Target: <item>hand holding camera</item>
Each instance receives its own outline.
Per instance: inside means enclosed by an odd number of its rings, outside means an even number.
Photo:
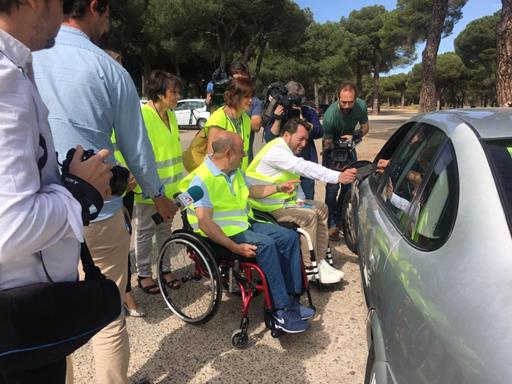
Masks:
[[[98,153],[94,155],[92,150],[85,151],[79,144],[73,151],[71,155],[71,160],[69,163],[69,173],[73,175],[77,176],[85,181],[95,188],[101,195],[103,199],[109,197],[112,193],[110,182],[113,177],[112,170],[115,164],[105,163],[104,161],[108,156],[110,152],[106,149],[102,149]]]

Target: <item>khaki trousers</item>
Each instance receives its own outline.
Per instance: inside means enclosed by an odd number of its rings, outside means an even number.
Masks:
[[[139,277],[149,277],[153,276],[151,267],[152,261],[156,259],[153,244],[153,236],[155,236],[156,244],[156,253],[157,257],[164,243],[172,234],[171,223],[167,222],[156,225],[151,216],[157,212],[153,204],[135,204],[134,215],[136,220],[135,243],[135,257],[137,269],[137,273]],[[170,271],[169,259],[165,258],[162,271]]]
[[[130,236],[127,229],[123,212],[119,210],[114,216],[102,221],[92,223],[84,229],[85,239],[95,263],[107,277],[115,282],[119,289],[121,297],[124,297],[127,281],[128,260],[127,255],[130,248]],[[92,338],[92,343],[95,363],[96,379],[97,384],[124,384],[129,382],[127,374],[130,354],[127,330],[123,310],[120,317],[104,328]]]
[[[306,200],[306,204],[312,205],[312,208],[283,208],[273,211],[272,215],[276,218],[278,222],[291,222],[298,225],[310,235],[316,255],[317,262],[325,258],[328,246],[328,229],[327,225],[328,213],[327,205],[321,202],[310,200]],[[307,267],[311,264],[309,254],[309,248],[305,239],[302,235],[300,238],[301,244],[301,250],[303,257],[304,263]]]

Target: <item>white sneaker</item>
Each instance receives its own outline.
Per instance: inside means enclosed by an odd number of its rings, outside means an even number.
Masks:
[[[320,283],[325,284],[332,284],[337,283],[341,281],[341,279],[337,274],[332,272],[323,265],[319,263],[318,267],[320,279]]]
[[[319,262],[318,266],[322,265],[322,269],[323,268],[335,274],[341,279],[343,279],[345,274],[344,273],[344,272],[335,268],[331,265],[324,259]]]

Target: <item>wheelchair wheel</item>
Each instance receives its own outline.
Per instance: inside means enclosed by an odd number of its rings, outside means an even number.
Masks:
[[[246,349],[249,343],[249,339],[247,333],[240,329],[236,329],[232,334],[231,339],[232,346],[236,348],[237,349]]]
[[[158,282],[161,293],[167,305],[176,316],[188,323],[200,324],[209,321],[216,313],[220,304],[221,296],[221,289],[219,273],[219,268],[207,246],[196,235],[185,232],[176,232],[166,240],[160,252],[157,263],[157,270]],[[180,283],[171,287],[167,286],[164,274],[168,271],[172,273],[172,277]]]

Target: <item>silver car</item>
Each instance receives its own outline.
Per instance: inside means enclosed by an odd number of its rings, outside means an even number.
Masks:
[[[364,292],[369,311],[367,324],[369,352],[365,382],[381,384],[388,383],[512,383],[512,286],[512,108],[506,109],[459,110],[436,112],[417,116],[398,129],[385,145],[375,160],[390,160],[384,172],[371,175],[353,188],[351,225],[356,237]]]

